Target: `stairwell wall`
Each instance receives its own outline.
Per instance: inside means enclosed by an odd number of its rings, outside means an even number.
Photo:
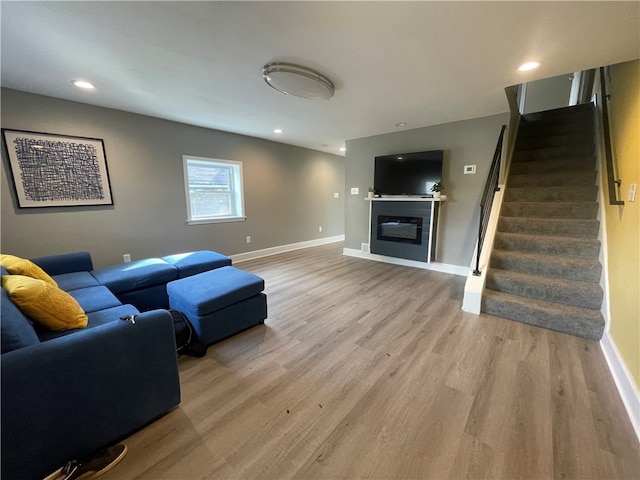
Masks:
[[[606,223],[610,312],[610,333],[626,365],[635,381],[636,386],[640,385],[640,296],[637,289],[640,283],[640,194],[633,203],[627,200],[627,193],[630,185],[640,183],[640,59],[611,66],[609,90],[611,97],[609,105],[612,150],[621,184],[621,198],[626,203],[622,206],[604,205]],[[603,182],[605,190],[604,197],[608,198],[607,184]]]

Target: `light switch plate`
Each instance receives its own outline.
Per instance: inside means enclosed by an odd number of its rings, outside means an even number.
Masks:
[[[357,187],[351,187],[351,195],[358,195],[359,193],[359,188]]]
[[[627,200],[630,202],[634,202],[635,200],[636,192],[637,188],[637,184],[631,184],[629,187],[628,196]]]
[[[473,165],[465,165],[464,168],[463,173],[466,174],[475,174],[476,172],[476,166],[475,164]]]
[[[334,198],[339,198],[339,192],[334,192]]]

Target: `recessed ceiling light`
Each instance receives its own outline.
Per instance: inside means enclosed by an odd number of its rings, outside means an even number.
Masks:
[[[518,69],[520,71],[528,71],[536,69],[540,64],[539,62],[531,61],[533,62],[528,62],[521,65]]]
[[[87,81],[79,80],[75,80],[71,82],[77,87],[85,89],[94,89],[95,85]]]
[[[283,132],[283,130],[278,128],[276,129],[274,129],[274,133],[278,134],[282,134]]]
[[[344,152],[346,151],[346,147],[341,147],[339,150],[339,151]]]
[[[407,126],[407,123],[405,122],[401,122],[396,124],[394,125],[398,127],[403,127]]]

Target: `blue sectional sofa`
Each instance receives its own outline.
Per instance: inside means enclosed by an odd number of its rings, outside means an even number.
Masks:
[[[2,479],[41,479],[72,458],[83,456],[114,443],[180,404],[180,391],[172,316],[164,309],[169,303],[166,288],[167,283],[231,263],[229,258],[214,252],[196,252],[134,262],[94,270],[89,252],[78,252],[31,259],[54,279],[58,286],[75,298],[88,317],[87,328],[59,331],[44,330],[34,325],[11,300],[4,288],[0,288],[2,353],[1,358],[1,465]],[[134,324],[119,317],[137,314]],[[2,276],[11,275],[3,267]]]

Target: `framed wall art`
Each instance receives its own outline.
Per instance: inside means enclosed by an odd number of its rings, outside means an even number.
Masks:
[[[19,207],[23,208],[34,207],[113,205],[109,179],[104,144],[101,139],[69,136],[35,132],[2,129],[8,158]]]

